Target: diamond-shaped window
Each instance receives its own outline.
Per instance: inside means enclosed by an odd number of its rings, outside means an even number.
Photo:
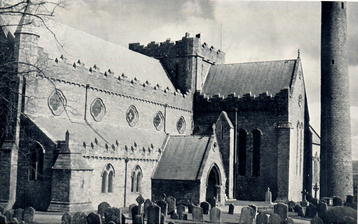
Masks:
[[[133,126],[138,122],[139,116],[138,112],[135,106],[131,105],[128,109],[126,113],[126,119],[129,125],[132,126]]]
[[[180,117],[177,123],[177,129],[180,134],[183,134],[186,128],[186,122],[183,116],[181,117]]]
[[[156,129],[159,131],[163,128],[164,124],[164,117],[161,111],[158,111],[156,115],[153,120],[153,123]]]
[[[90,109],[90,112],[95,121],[100,121],[104,116],[106,112],[106,109],[104,104],[102,100],[103,99],[97,98],[92,102]]]
[[[64,95],[61,90],[56,89],[56,90],[51,93],[48,99],[48,105],[51,111],[55,116],[59,116],[64,110],[67,105],[67,101]]]

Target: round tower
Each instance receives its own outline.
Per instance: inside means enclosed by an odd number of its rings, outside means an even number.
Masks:
[[[320,179],[321,191],[320,190],[321,197],[339,196],[343,199],[346,195],[353,194],[352,162],[351,141],[351,127],[350,110],[347,48],[346,44],[347,40],[347,15],[345,2],[322,2],[321,49],[321,175]]]

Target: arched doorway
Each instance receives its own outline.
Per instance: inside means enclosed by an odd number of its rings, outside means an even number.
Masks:
[[[216,164],[214,164],[211,169],[208,176],[207,180],[206,195],[206,201],[210,203],[212,208],[216,206],[216,202],[220,202],[220,194],[221,182],[220,173],[219,169]]]

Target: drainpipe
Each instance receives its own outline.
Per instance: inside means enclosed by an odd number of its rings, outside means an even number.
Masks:
[[[233,190],[234,192],[233,197],[236,198],[237,196],[237,191],[236,193],[237,185],[236,187],[237,183],[237,113],[238,109],[236,108],[234,109],[235,113],[235,118],[234,135],[234,177]]]
[[[87,104],[88,90],[90,86],[89,84],[86,84],[86,85],[85,89],[86,87],[85,95],[85,108],[84,115],[84,119],[86,122],[87,123],[86,115],[87,111]]]
[[[126,203],[127,187],[127,171],[129,158],[127,157],[125,160],[125,175],[124,190],[124,207],[126,207]]]
[[[166,125],[167,121],[166,123],[167,119],[167,110],[168,104],[165,104],[164,107],[164,133],[167,134],[166,131]]]

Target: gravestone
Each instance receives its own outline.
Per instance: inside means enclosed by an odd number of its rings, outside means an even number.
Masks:
[[[203,209],[201,207],[197,206],[193,206],[192,213],[192,218],[194,222],[203,222]]]
[[[318,203],[319,205],[319,200],[315,198],[313,198],[310,203],[311,203],[317,207]]]
[[[188,207],[188,213],[192,213],[193,207],[196,206],[192,203],[190,203]]]
[[[294,222],[292,218],[290,217],[289,217],[285,220],[284,220],[283,224],[294,224]]]
[[[182,214],[186,213],[185,212],[185,206],[183,205],[178,205],[177,208],[177,213],[179,217],[179,219],[182,219]]]
[[[87,217],[86,213],[82,212],[77,212],[73,215],[72,219],[72,223],[81,224],[87,224]]]
[[[14,210],[12,209],[8,210],[4,213],[4,216],[6,216],[6,218],[8,221],[12,220],[14,214]]]
[[[3,215],[5,211],[5,209],[1,204],[0,206],[0,215]]]
[[[325,200],[328,206],[332,206],[333,204],[333,198],[331,197],[324,197],[322,198],[321,199],[321,200]]]
[[[71,224],[72,218],[71,214],[69,212],[65,212],[62,217],[61,219],[62,223],[63,224]]]
[[[171,219],[179,219],[179,217],[177,213],[173,212],[172,214],[171,212]]]
[[[142,215],[140,214],[139,213],[139,208],[136,204],[135,206],[131,207],[131,210],[129,212],[132,218],[132,222],[133,221],[135,216],[138,215]]]
[[[26,207],[24,211],[24,215],[23,216],[25,223],[30,223],[34,222],[35,210],[34,208],[30,206],[31,207]]]
[[[333,206],[342,206],[343,204],[342,199],[338,197],[334,196],[333,199]]]
[[[317,207],[313,204],[308,204],[310,205],[306,208],[306,212],[305,217],[310,218],[312,218],[316,216],[317,214]]]
[[[354,201],[354,196],[352,195],[347,195],[346,202],[351,203],[355,202]]]
[[[13,217],[13,220],[12,218],[11,224],[19,224],[20,222],[16,219],[18,218]],[[24,221],[21,221],[21,223],[24,223]]]
[[[152,206],[153,204],[150,199],[146,199],[144,203],[144,216],[146,217],[148,216],[147,212],[148,214],[148,207]]]
[[[144,220],[142,215],[137,214],[137,215],[134,216],[133,219],[132,223],[135,224],[144,224]]]
[[[188,220],[188,214],[184,213],[183,215],[182,213],[182,220]]]
[[[132,212],[131,212],[133,207],[137,206],[137,205],[133,203],[134,204],[129,205],[129,214],[131,218],[132,216]]]
[[[321,200],[318,205],[317,208],[317,210],[318,214],[322,213],[327,210],[328,207],[326,203],[322,200]]]
[[[256,218],[256,224],[269,224],[269,219],[270,215],[264,212],[259,212]]]
[[[121,215],[121,220],[122,222],[120,223],[125,224],[126,222],[126,218],[124,214]]]
[[[357,222],[358,221],[353,218],[348,216],[345,216],[344,218],[343,216],[342,223],[349,224],[356,224]]]
[[[280,224],[282,220],[281,219],[280,215],[279,215],[275,213],[274,213],[270,215],[270,219],[269,223],[272,224]]]
[[[165,201],[161,200],[157,201],[156,203],[161,209],[161,213],[165,215],[166,217],[168,209],[168,205]]]
[[[92,212],[87,216],[87,224],[102,224],[102,220],[99,214]]]
[[[221,223],[221,210],[215,207],[211,209],[210,214],[210,222],[219,223]]]
[[[320,217],[316,216],[311,220],[311,224],[324,224],[324,223]]]
[[[14,217],[19,221],[23,221],[24,219],[24,209],[20,208],[18,208],[14,210],[14,214],[13,217]]]
[[[174,197],[170,196],[168,197],[166,197],[165,200],[166,201],[168,205],[168,209],[167,213],[170,214],[174,213],[176,209],[176,199]]]
[[[139,195],[136,199],[136,200],[138,204],[138,210],[139,208],[138,213],[139,214],[141,215],[143,213],[142,209],[142,205],[145,201],[145,200],[142,195]]]
[[[295,212],[298,213],[298,216],[304,217],[304,212],[302,206],[298,204],[296,204],[295,208]]]
[[[229,207],[228,215],[229,214],[234,214],[235,206],[234,204],[230,204]]]
[[[200,205],[201,208],[203,208],[203,213],[205,214],[209,214],[210,208],[211,210],[211,206],[208,202],[204,201],[206,202],[201,202]]]
[[[256,215],[257,211],[257,206],[253,204],[247,205],[250,207],[253,209],[254,209]]]
[[[294,201],[289,201],[288,204],[288,210],[289,212],[293,212],[296,204]]]
[[[288,206],[282,203],[277,203],[274,207],[274,213],[278,214],[280,216],[281,220],[283,220],[287,219],[288,215]]]
[[[343,223],[343,217],[347,216],[350,217],[354,218],[356,221],[357,217],[357,211],[349,207],[341,206],[333,206],[335,207],[331,207],[324,212],[320,214],[320,218],[322,219],[324,223]]]
[[[272,202],[272,193],[270,192],[270,188],[268,188],[267,192],[265,194],[265,203],[271,204]]]
[[[0,224],[7,224],[8,223],[7,220],[6,216],[2,215],[0,215]]]
[[[104,217],[105,217],[105,221],[108,222],[112,221],[116,223],[120,223],[121,222],[122,214],[120,209],[119,208],[111,207],[112,208],[108,208],[105,212]]]
[[[165,224],[166,220],[166,216],[162,213],[159,215],[161,216],[160,220],[160,224]]]
[[[158,206],[154,204],[150,206],[149,205],[148,209],[147,224],[156,224],[160,223],[161,213],[161,208]]]
[[[253,224],[253,221],[255,217],[255,213],[254,209],[253,209],[250,207],[244,207],[241,209],[240,222],[238,223],[243,224]]]
[[[110,204],[107,203],[107,202],[103,202],[98,205],[98,210],[97,212],[101,217],[104,216],[106,210],[111,207]]]

